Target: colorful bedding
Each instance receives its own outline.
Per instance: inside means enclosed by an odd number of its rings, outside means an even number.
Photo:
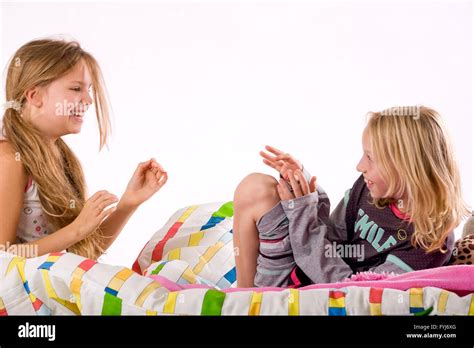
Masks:
[[[353,281],[331,284],[319,284],[297,289],[265,288],[240,289],[235,287],[235,270],[232,239],[232,202],[197,205],[180,209],[169,220],[150,240],[139,255],[132,269],[100,263],[69,253],[53,253],[35,258],[25,259],[0,251],[0,315],[174,315],[474,315],[474,265],[459,265],[414,272],[382,280],[370,281]]]

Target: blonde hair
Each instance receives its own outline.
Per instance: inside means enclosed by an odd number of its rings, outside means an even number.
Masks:
[[[462,197],[459,171],[454,156],[448,134],[440,116],[435,110],[422,106],[404,108],[413,114],[400,112],[400,107],[388,109],[381,112],[370,112],[367,130],[371,142],[372,150],[380,166],[381,174],[388,186],[385,197],[373,200],[377,206],[384,206],[388,203],[393,201],[393,197],[408,196],[408,202],[404,202],[406,213],[414,227],[414,233],[412,237],[412,245],[421,247],[427,251],[443,250],[443,245],[447,237],[459,224],[464,217],[469,215],[469,211]]]
[[[86,185],[83,172],[79,160],[65,142],[60,137],[52,144],[26,119],[22,117],[19,110],[10,108],[5,111],[3,119],[3,127],[5,138],[20,156],[25,171],[36,182],[40,201],[49,223],[57,229],[63,228],[74,221],[81,211],[85,202]],[[6,82],[6,100],[15,100],[24,105],[26,91],[37,86],[45,86],[69,72],[79,61],[83,60],[91,73],[93,96],[100,136],[99,152],[106,143],[110,130],[109,112],[104,83],[98,63],[92,56],[81,48],[78,42],[53,39],[33,40],[19,48],[12,58],[8,66]],[[103,253],[104,237],[99,228],[84,239],[69,247],[68,251],[93,259],[97,258]]]

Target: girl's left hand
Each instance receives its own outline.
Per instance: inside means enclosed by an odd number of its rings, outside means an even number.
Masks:
[[[300,197],[307,195],[316,191],[316,177],[313,176],[310,180],[309,185],[300,169],[294,172],[291,170],[288,171],[288,176],[293,192],[289,190],[287,182],[281,177],[277,185],[277,189],[281,200],[284,201]]]
[[[137,168],[128,184],[126,189],[121,199],[122,204],[128,207],[135,208],[137,207],[147,200],[162,188],[167,181],[168,177],[167,172],[162,167],[154,158],[153,158],[145,162],[140,163]]]

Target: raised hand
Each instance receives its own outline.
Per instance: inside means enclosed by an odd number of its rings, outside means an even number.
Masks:
[[[263,161],[265,164],[278,171],[283,178],[287,181],[289,181],[288,172],[290,170],[294,172],[298,170],[302,171],[303,167],[301,163],[288,153],[286,153],[266,144],[265,149],[272,154],[262,151],[260,151],[260,155],[263,157]]]
[[[147,200],[162,188],[167,181],[168,177],[167,173],[159,163],[153,158],[145,162],[139,163],[121,199],[121,203],[127,206],[137,207]]]
[[[291,192],[286,181],[281,178],[280,179],[277,185],[277,189],[281,200],[285,201],[288,200],[301,197],[309,194],[315,192],[317,188],[316,183],[316,177],[311,177],[309,184],[305,179],[303,174],[300,169],[294,172],[290,169],[288,172],[289,180],[292,190]]]

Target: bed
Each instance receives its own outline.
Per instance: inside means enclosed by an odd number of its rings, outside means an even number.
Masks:
[[[133,265],[129,268],[101,263],[70,253],[53,253],[34,258],[25,259],[5,252],[0,252],[0,315],[244,315],[323,315],[334,316],[357,315],[474,315],[474,265],[452,265],[375,280],[349,280],[339,283],[312,285],[297,289],[275,288],[237,288],[232,238],[232,226],[233,210],[232,202],[216,202],[185,207],[175,212],[161,229],[156,232],[141,251]]]

